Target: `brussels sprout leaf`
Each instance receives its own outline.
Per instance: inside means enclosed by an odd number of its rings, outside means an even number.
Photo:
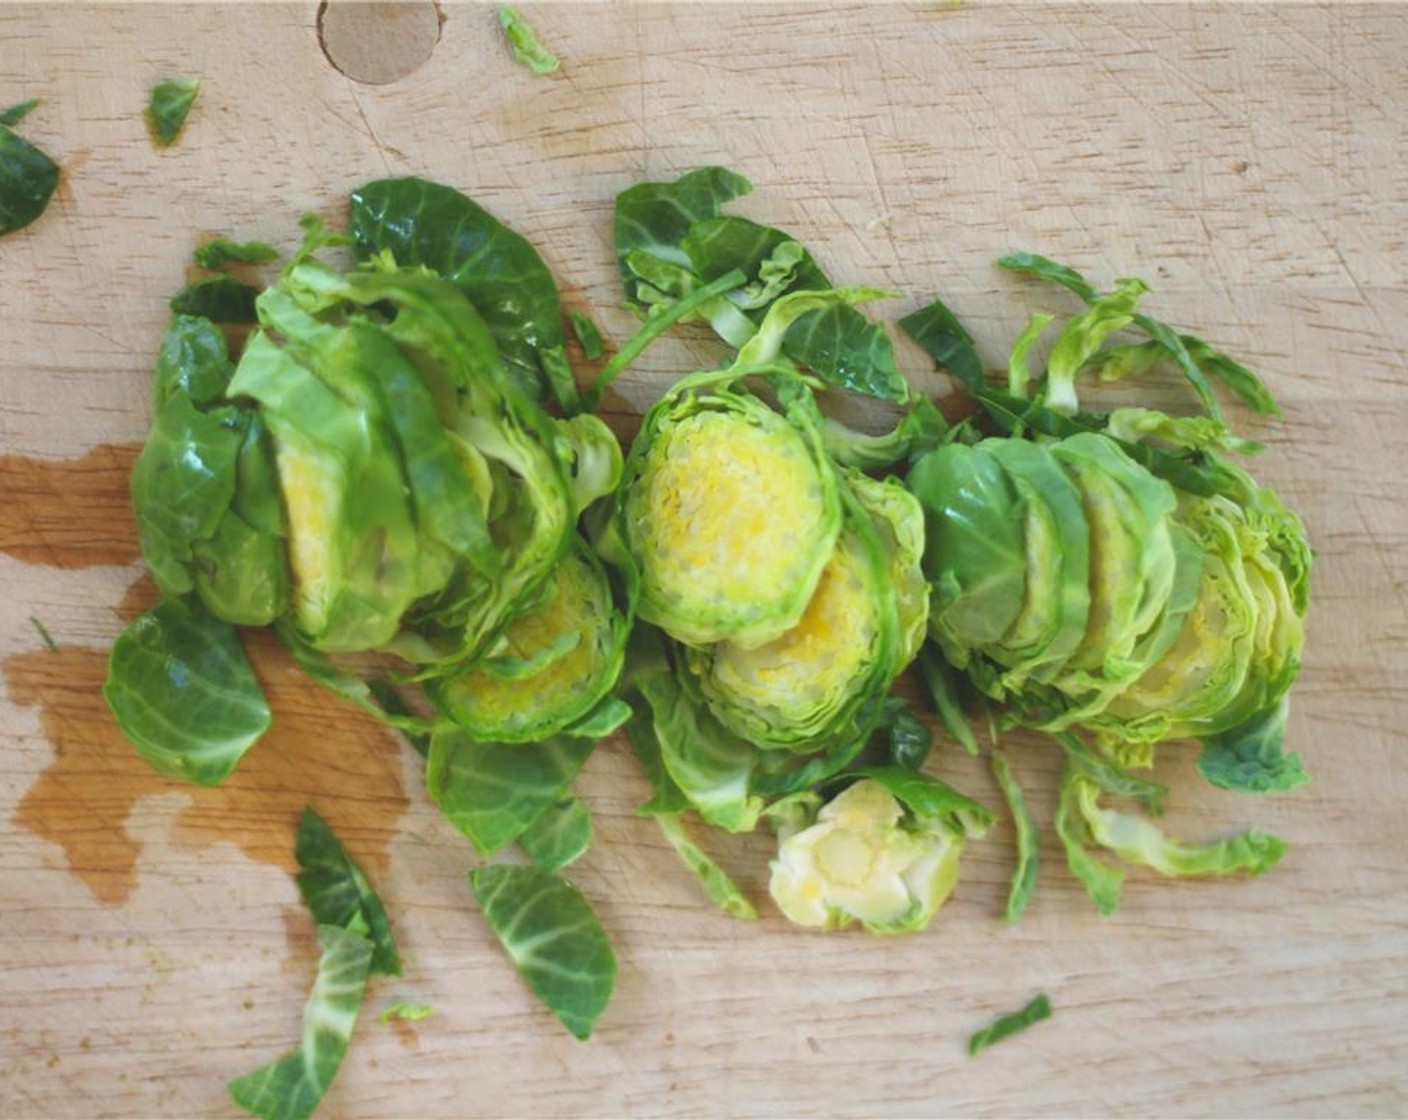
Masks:
[[[387,1007],[378,1017],[378,1023],[387,1024],[394,1020],[415,1021],[426,1019],[434,1014],[434,1008],[429,1005],[416,1003],[398,1003]]]
[[[1015,922],[1022,916],[1035,889],[1039,871],[1039,840],[1033,818],[1020,785],[1013,774],[1005,756],[995,750],[990,757],[993,773],[1005,798],[1013,820],[1017,853],[1017,861],[1010,886],[1005,915],[1007,921]]]
[[[656,819],[665,837],[689,869],[696,875],[710,900],[730,916],[746,920],[756,920],[757,910],[722,868],[697,845],[689,835],[679,814],[663,813],[657,815]]]
[[[935,778],[898,766],[861,767],[853,773],[876,780],[910,811],[920,818],[942,820],[968,836],[981,836],[995,819],[991,811]]]
[[[501,744],[476,742],[457,731],[443,730],[432,738],[427,768],[427,791],[453,825],[468,837],[480,853],[489,856],[520,837],[540,814],[557,802],[596,744],[589,739],[558,736],[539,743]]]
[[[213,617],[201,605],[168,598],[135,620],[118,638],[112,650],[104,696],[121,729],[145,760],[161,773],[208,786],[218,785],[231,773],[246,750],[264,734],[271,722],[271,712],[232,626]]]
[[[1068,759],[1062,778],[1060,798],[1054,824],[1065,849],[1069,869],[1083,885],[1099,913],[1109,915],[1117,909],[1125,873],[1095,858],[1087,848],[1093,839],[1082,813],[1079,799],[1079,786],[1083,781]]]
[[[323,818],[309,806],[305,806],[296,840],[295,855],[300,868],[297,878],[300,892],[319,926],[336,926],[362,934],[372,940],[373,952],[369,967],[372,974],[401,975],[401,962],[384,906],[360,867],[352,860]]]
[[[576,1038],[587,1040],[598,1017],[609,1002],[618,968],[608,938],[586,900],[574,886],[556,874],[531,866],[493,865],[470,872],[470,884],[490,926],[528,985]]]
[[[923,348],[939,367],[951,373],[970,389],[976,389],[983,384],[983,366],[970,335],[952,312],[941,300],[936,299],[929,304],[901,318],[898,323],[901,329]]]
[[[36,220],[45,210],[58,183],[59,168],[42,150],[14,133],[7,125],[0,125],[0,236],[15,232]]]
[[[146,117],[148,127],[156,143],[162,147],[171,145],[184,124],[199,91],[200,83],[197,79],[177,79],[159,82],[152,90]]]
[[[974,1033],[968,1043],[969,1056],[974,1056],[990,1046],[1051,1017],[1051,1006],[1046,994],[1040,994],[1019,1011],[1001,1016],[988,1026]]]
[[[555,802],[542,812],[518,838],[519,845],[534,864],[548,871],[556,871],[578,859],[589,848],[592,837],[592,823],[589,811],[584,803],[576,797],[569,797]]]
[[[505,5],[500,8],[500,21],[516,60],[537,74],[544,75],[556,72],[560,67],[560,60],[541,43],[534,31],[512,6]]]
[[[177,314],[202,317],[221,323],[252,323],[256,321],[255,303],[260,293],[259,289],[224,275],[217,275],[193,282],[179,291],[170,301],[170,309]]]
[[[568,315],[575,336],[586,360],[597,361],[603,356],[603,342],[600,332],[590,317],[584,313],[576,310],[571,310]]]
[[[193,256],[194,262],[206,269],[218,269],[229,263],[263,263],[276,260],[279,254],[275,248],[262,241],[254,240],[240,244],[224,237],[217,237],[194,250]]]
[[[273,1063],[229,1083],[228,1092],[237,1105],[263,1120],[306,1120],[316,1110],[341,1065],[358,1016],[373,955],[373,943],[356,933],[337,926],[322,925],[317,929],[322,951],[315,983],[305,1009],[302,1044]]]
[[[15,126],[39,104],[39,99],[33,98],[13,105],[0,112],[0,125],[11,127]]]
[[[1225,789],[1247,792],[1287,791],[1308,783],[1310,779],[1298,753],[1286,754],[1283,749],[1287,712],[1287,705],[1284,697],[1278,704],[1226,732],[1204,738],[1197,763],[1200,773],[1215,786]]]

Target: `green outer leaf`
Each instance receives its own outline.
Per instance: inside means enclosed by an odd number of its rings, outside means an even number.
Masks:
[[[950,372],[969,388],[974,388],[982,384],[984,375],[982,363],[971,337],[952,312],[941,300],[936,299],[929,304],[901,318],[898,322],[899,327],[927,352],[938,366]]]
[[[1035,823],[1021,786],[1013,774],[1005,756],[995,750],[990,757],[991,768],[1006,801],[1013,820],[1017,858],[1005,910],[1005,917],[1008,922],[1015,922],[1022,916],[1034,892],[1039,872],[1039,840]]]
[[[224,237],[216,237],[196,249],[192,255],[195,263],[206,269],[218,269],[229,263],[262,263],[276,260],[279,255],[278,250],[263,241],[256,240],[240,243]]]
[[[887,740],[889,759],[893,765],[918,771],[930,755],[934,744],[932,731],[903,701],[899,701],[888,726],[882,728]]]
[[[166,599],[131,623],[113,645],[104,697],[124,734],[151,765],[161,773],[207,786],[217,785],[231,773],[246,750],[266,732],[273,717],[234,630],[197,605]]]
[[[1083,781],[1068,758],[1062,777],[1059,803],[1054,823],[1056,831],[1063,844],[1070,870],[1083,885],[1096,908],[1101,914],[1110,915],[1117,909],[1125,873],[1097,859],[1087,850],[1092,839],[1080,806],[1079,785]]]
[[[216,275],[196,281],[183,288],[172,297],[169,306],[173,313],[201,317],[222,323],[254,323],[257,317],[255,308],[260,289],[225,275]]]
[[[747,920],[757,920],[757,910],[724,870],[695,843],[687,833],[680,815],[669,813],[656,814],[656,819],[665,837],[689,869],[699,880],[710,900],[731,917]]]
[[[469,875],[471,886],[490,926],[528,985],[577,1039],[587,1039],[613,992],[617,964],[609,940],[587,901],[573,885],[555,874],[530,866],[497,865],[478,868]]]
[[[576,404],[576,389],[554,358],[565,353],[566,338],[556,281],[533,246],[463,194],[447,186],[416,178],[371,181],[351,193],[349,224],[359,262],[388,250],[400,266],[426,266],[458,287],[480,313],[515,381],[535,400],[544,400],[544,379],[554,370],[553,389],[569,413]]]
[[[394,724],[411,747],[423,758],[428,756],[431,735],[428,722],[423,729],[412,727],[412,722],[421,723],[407,705],[392,683],[383,679],[371,679],[366,682],[368,692],[386,715],[397,717]],[[379,719],[383,713],[378,713]]]
[[[851,773],[877,781],[918,818],[944,821],[960,832],[972,837],[980,836],[995,820],[994,814],[985,807],[955,790],[945,783],[928,775],[898,766],[872,766],[859,768]]]
[[[641,696],[640,703],[634,705],[633,713],[625,726],[626,735],[633,748],[651,786],[653,796],[637,808],[637,812],[644,815],[677,814],[691,807],[689,799],[670,776],[664,765],[660,743],[655,730],[655,718],[653,707]]]
[[[544,75],[556,72],[560,67],[560,60],[541,43],[533,29],[522,18],[513,7],[504,4],[499,11],[501,26],[505,32],[515,60],[537,74]]]
[[[214,404],[223,396],[234,371],[224,333],[209,319],[202,316],[175,314],[170,320],[157,356],[155,394],[158,407],[178,393],[185,393],[197,407]]]
[[[968,1052],[971,1057],[992,1045],[1005,1039],[1037,1023],[1051,1017],[1051,1006],[1048,998],[1044,993],[1037,996],[1021,1010],[1000,1017],[971,1036],[968,1045]]]
[[[979,747],[971,726],[963,710],[959,696],[959,680],[956,671],[928,644],[920,652],[918,660],[920,671],[941,722],[949,735],[962,745],[970,756],[978,756]]]
[[[870,322],[852,306],[841,304],[800,316],[787,330],[784,340],[784,352],[827,384],[883,400],[905,402],[910,395],[910,387],[895,365],[891,340],[883,326]]]
[[[425,1019],[434,1014],[434,1008],[430,1005],[409,1002],[392,1004],[382,1011],[378,1018],[378,1023],[387,1024],[394,1020],[416,1021]]]
[[[589,739],[558,736],[539,743],[501,744],[476,742],[456,730],[441,730],[432,737],[426,776],[428,793],[453,825],[469,838],[481,855],[491,855],[520,837],[535,819],[561,797],[596,744]]]
[[[301,1045],[274,1062],[227,1084],[230,1096],[237,1105],[263,1120],[305,1120],[315,1112],[341,1065],[360,1010],[373,952],[372,942],[341,927],[321,925],[317,933],[323,949],[313,990],[305,1007]]]
[[[40,103],[40,99],[33,98],[15,104],[0,112],[0,125],[11,127],[16,125]]]
[[[603,353],[603,341],[599,330],[589,316],[585,313],[574,309],[569,311],[569,319],[575,336],[586,360],[594,362],[600,359]]]
[[[175,79],[159,82],[152,90],[146,116],[147,123],[155,142],[163,148],[172,144],[183,125],[199,92],[200,82],[196,79]]]
[[[36,146],[16,134],[8,127],[0,125],[0,237],[23,228],[37,219],[48,206],[58,182],[59,166]]]
[[[1228,790],[1259,793],[1290,790],[1310,782],[1310,776],[1305,770],[1299,753],[1284,754],[1283,747],[1288,707],[1284,696],[1276,705],[1253,716],[1240,725],[1220,734],[1204,737],[1197,761],[1198,771],[1213,785]]]
[[[358,865],[351,859],[330,827],[311,806],[305,806],[296,840],[295,855],[300,868],[297,880],[304,901],[320,926],[335,926],[365,934],[373,943],[373,953],[369,967],[372,974],[401,975],[401,963],[386,911],[378,895]]]
[[[548,871],[555,871],[572,863],[586,852],[592,840],[592,821],[589,810],[581,800],[575,797],[568,797],[552,804],[538,816],[518,838],[519,845],[536,866]]]

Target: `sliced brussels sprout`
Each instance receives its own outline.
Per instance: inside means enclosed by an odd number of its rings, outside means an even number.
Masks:
[[[850,519],[798,624],[767,644],[750,648],[727,642],[685,652],[685,660],[716,716],[732,732],[760,746],[815,750],[819,740],[848,722],[858,705],[877,692],[883,693],[900,668],[897,659],[897,607],[885,555],[872,528]]]
[[[502,742],[532,742],[565,731],[585,716],[609,693],[620,675],[629,624],[625,616],[614,607],[610,584],[594,553],[581,541],[554,570],[543,603],[512,620],[490,657],[481,658],[470,670],[429,688],[438,705],[473,739]]]
[[[1023,526],[1017,494],[1009,477],[994,457],[981,448],[951,442],[924,455],[911,470],[905,483],[923,508],[925,516],[924,571],[932,587],[929,629],[948,661],[960,669],[968,666],[974,650],[995,645],[1013,627],[1026,599],[1027,571]]]
[[[899,634],[898,664],[900,670],[914,660],[925,639],[929,616],[929,595],[922,565],[925,543],[925,524],[923,507],[896,477],[879,481],[853,470],[846,475],[847,486],[861,506],[870,516],[888,560],[888,575],[898,610]]]
[[[688,377],[650,410],[628,461],[623,504],[624,538],[641,574],[640,614],[679,641],[695,645],[729,640],[742,648],[756,648],[776,639],[799,622],[829,560],[840,529],[841,511],[835,471],[824,459],[816,432],[793,422],[744,391],[730,389],[731,374]]]
[[[956,881],[965,834],[944,820],[923,817],[905,807],[880,781],[866,778],[852,784],[816,811],[814,794],[792,802],[795,812],[781,815],[778,854],[772,865],[769,893],[785,915],[795,924],[822,929],[838,929],[857,921],[872,933],[896,933],[924,929],[951,892]]]

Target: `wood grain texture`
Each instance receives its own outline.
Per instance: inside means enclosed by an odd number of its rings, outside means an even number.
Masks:
[[[308,797],[326,814],[381,887],[408,962],[405,978],[379,982],[324,1114],[336,1117],[562,1115],[1408,1115],[1408,770],[1404,758],[1408,672],[1408,275],[1408,9],[1396,6],[529,6],[525,12],[564,67],[540,79],[510,61],[490,7],[446,6],[440,42],[425,66],[390,86],[357,86],[325,61],[310,5],[0,6],[0,102],[44,98],[23,129],[64,165],[60,191],[44,220],[0,247],[0,671],[0,1113],[7,1117],[234,1116],[222,1086],[292,1044],[317,953],[288,870],[297,807]],[[465,878],[470,852],[420,793],[420,762],[392,738],[260,656],[282,731],[255,751],[232,788],[202,792],[159,780],[122,749],[96,695],[107,644],[147,595],[123,510],[122,467],[146,430],[151,354],[194,244],[215,231],[290,246],[302,210],[338,217],[347,189],[371,176],[418,172],[462,187],[541,247],[573,306],[591,310],[610,337],[626,335],[610,242],[611,199],[627,183],[724,161],[759,184],[740,210],[798,232],[836,278],[900,288],[891,318],[942,291],[995,362],[1029,310],[1055,299],[996,272],[991,258],[1020,247],[1072,261],[1101,281],[1136,273],[1155,282],[1150,308],[1254,364],[1286,406],[1285,422],[1242,422],[1270,445],[1257,470],[1305,515],[1318,552],[1309,646],[1289,730],[1316,783],[1284,798],[1242,799],[1201,787],[1189,756],[1167,751],[1173,827],[1198,835],[1253,822],[1293,841],[1286,861],[1256,883],[1169,883],[1133,874],[1117,917],[1093,913],[1050,843],[1034,908],[1015,929],[1000,923],[1012,837],[1003,825],[970,851],[958,891],[930,933],[902,940],[800,934],[771,913],[752,926],[713,913],[635,805],[644,787],[620,743],[597,752],[581,782],[599,837],[576,877],[614,935],[623,965],[617,996],[589,1046],[570,1040],[520,985],[474,912]],[[155,79],[198,73],[203,92],[177,145],[154,151],[140,114]],[[627,416],[710,352],[699,342],[668,340],[622,380],[614,409]],[[968,1032],[1044,989],[1056,1018],[975,1061],[963,1054]],[[755,897],[763,893],[768,840],[754,836],[714,844]],[[1048,819],[1058,760],[1035,741],[1016,763]],[[950,749],[937,772],[993,802],[988,776]],[[374,1013],[402,998],[436,1006],[423,1023],[379,1026]],[[909,348],[903,359],[919,384],[940,387]],[[28,617],[42,618],[62,648],[48,653]]]

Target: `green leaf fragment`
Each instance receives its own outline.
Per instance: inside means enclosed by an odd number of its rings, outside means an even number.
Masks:
[[[434,1014],[434,1008],[430,1005],[414,1003],[397,1003],[386,1008],[378,1017],[378,1023],[387,1024],[393,1020],[416,1021],[425,1019]]]
[[[983,382],[983,366],[970,335],[943,301],[937,300],[901,318],[898,324],[934,361],[938,366],[950,372],[971,389]]]
[[[533,866],[493,865],[470,872],[470,884],[488,923],[528,985],[576,1038],[586,1040],[611,998],[618,964],[606,934],[587,901],[573,885],[555,874]]]
[[[372,942],[342,927],[323,925],[317,929],[322,952],[313,989],[305,1008],[301,1045],[274,1062],[227,1084],[230,1096],[237,1105],[263,1120],[304,1120],[312,1115],[325,1095],[342,1062],[360,1010],[373,954]]]
[[[384,906],[360,867],[352,860],[323,818],[310,806],[305,806],[296,840],[295,855],[300,868],[297,879],[303,899],[319,925],[340,927],[365,932],[374,946],[370,969],[373,974],[401,975],[401,962]]]
[[[1286,754],[1283,749],[1287,711],[1284,697],[1276,706],[1254,716],[1244,723],[1221,734],[1205,737],[1197,762],[1198,771],[1215,786],[1228,790],[1259,793],[1290,790],[1310,782],[1299,753]]]
[[[218,269],[229,263],[263,263],[275,260],[280,256],[274,247],[262,241],[256,240],[240,243],[224,237],[217,237],[196,249],[193,254],[194,261],[203,268]]]
[[[175,79],[160,82],[152,90],[146,116],[147,123],[155,142],[162,147],[171,145],[184,124],[199,91],[200,83],[198,79]]]
[[[47,628],[37,616],[30,615],[29,620],[49,652],[59,653],[59,647]]]
[[[577,310],[571,310],[568,315],[573,331],[585,358],[589,361],[598,361],[603,353],[603,343],[599,330],[589,316]]]
[[[580,858],[589,847],[592,839],[592,822],[590,812],[582,801],[575,797],[568,797],[555,802],[542,812],[518,838],[519,845],[536,866],[548,871],[556,871]]]
[[[48,206],[58,182],[59,168],[50,157],[33,144],[14,133],[8,126],[0,125],[0,236],[15,232],[34,222]]]
[[[138,618],[118,638],[112,650],[104,696],[121,729],[145,760],[161,773],[208,786],[218,785],[231,773],[246,750],[264,734],[271,722],[271,712],[232,626],[213,617],[200,606],[168,598]]]
[[[169,306],[173,313],[201,317],[220,323],[254,323],[256,319],[256,300],[260,293],[259,289],[223,274],[199,280],[187,285],[173,296]]]
[[[1005,911],[1006,921],[1016,922],[1023,914],[1034,892],[1039,872],[1039,840],[1034,820],[1020,784],[1013,774],[1005,756],[995,751],[990,756],[992,770],[1007,803],[1014,824],[1017,859],[1010,886]]]
[[[728,875],[689,835],[679,814],[662,812],[655,817],[665,837],[688,868],[699,880],[709,898],[729,916],[745,920],[756,920],[757,910]]]
[[[545,75],[556,72],[560,67],[560,60],[541,43],[534,31],[512,6],[505,5],[500,8],[500,23],[507,37],[515,59],[535,73]]]
[[[0,112],[0,125],[12,127],[19,123],[22,119],[40,103],[36,97],[13,105]]]
[[[1049,999],[1044,993],[1037,996],[1019,1011],[1002,1016],[970,1037],[968,1051],[970,1057],[995,1044],[1018,1033],[1039,1022],[1051,1018],[1051,1008]]]

